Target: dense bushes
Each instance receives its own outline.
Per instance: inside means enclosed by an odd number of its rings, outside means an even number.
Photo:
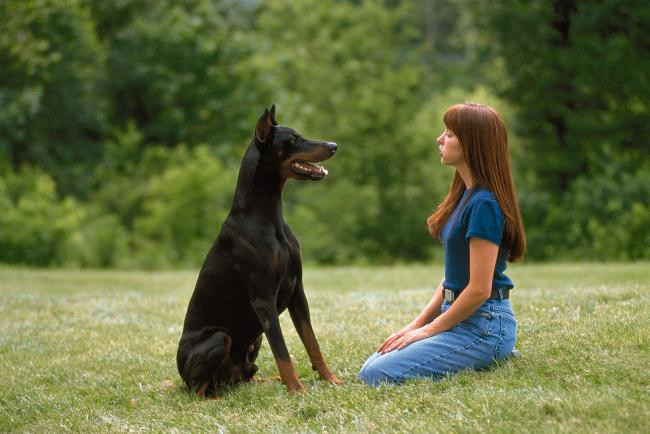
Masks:
[[[111,197],[122,206],[110,210],[111,201],[81,202],[71,198],[58,198],[54,182],[48,175],[38,170],[25,168],[16,173],[9,171],[0,181],[0,262],[40,265],[57,265],[91,267],[159,267],[196,265],[202,260],[229,208],[236,174],[226,172],[220,162],[204,146],[189,150],[185,146],[172,150],[151,148],[140,163],[128,171],[114,176],[106,191],[99,191],[96,197],[104,199]],[[146,170],[147,165],[154,165],[158,168],[153,176]]]
[[[0,262],[48,266],[153,268],[168,267],[192,267],[200,264],[229,209],[238,171],[236,166],[225,167],[207,146],[180,147],[173,149],[151,148],[131,167],[113,173],[89,202],[57,196],[54,181],[43,171],[26,167],[17,172],[6,171],[0,180]],[[635,172],[606,170],[596,179],[582,179],[573,186],[570,203],[557,203],[547,192],[526,190],[526,183],[520,183],[519,194],[529,239],[529,258],[540,259],[636,260],[650,258],[648,235],[650,220],[647,193],[650,189],[650,169]],[[383,247],[384,236],[371,230],[379,219],[381,199],[378,189],[371,185],[358,186],[341,171],[345,170],[335,159],[330,162],[331,178],[318,183],[289,181],[285,190],[285,217],[299,237],[306,261],[322,263],[381,262],[406,259]],[[397,238],[419,244],[422,253],[414,259],[424,259],[440,249],[425,230],[424,219],[435,204],[432,192],[444,193],[444,184],[436,188],[425,185],[412,185],[417,197],[430,195],[431,201],[409,200],[407,192],[398,204],[404,212],[422,217],[400,228],[398,222],[385,228]],[[346,158],[344,149],[336,158]],[[450,172],[437,174],[443,180]]]
[[[285,217],[301,240],[306,262],[328,263],[422,261],[441,251],[426,231],[425,220],[447,191],[453,171],[439,166],[434,139],[442,128],[442,112],[451,104],[468,100],[488,103],[498,109],[508,122],[515,181],[528,235],[530,259],[636,260],[650,258],[650,201],[648,47],[643,18],[650,10],[650,3],[619,0],[605,2],[512,0],[493,2],[443,0],[406,2],[316,0],[267,2],[123,0],[119,2],[30,0],[0,1],[0,210],[0,262],[85,267],[182,267],[199,265],[229,208],[242,155],[262,108],[276,102],[279,123],[294,126],[308,137],[337,141],[340,152],[326,164],[331,173],[323,183],[288,182],[284,198]]]
[[[210,244],[218,232],[220,224],[226,216],[231,204],[232,192],[237,173],[225,171],[221,163],[212,155],[206,147],[198,147],[190,151],[183,146],[174,151],[173,164],[167,167],[159,174],[148,179],[142,197],[141,214],[134,219],[132,229],[137,263],[147,266],[197,265],[202,261]]]
[[[0,181],[0,246],[0,260],[4,262],[20,262],[38,265],[47,265],[57,256],[71,229],[78,221],[78,208],[74,200],[58,201],[54,183],[48,175],[36,170],[25,168],[18,173],[8,172]]]

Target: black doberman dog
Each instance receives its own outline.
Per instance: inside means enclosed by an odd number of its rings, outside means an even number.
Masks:
[[[260,348],[262,333],[266,335],[283,381],[290,392],[305,390],[297,375],[283,337],[278,315],[287,308],[312,364],[322,379],[336,384],[340,382],[325,362],[312,328],[308,306],[303,287],[300,244],[282,217],[282,192],[287,179],[320,180],[327,175],[327,170],[317,164],[333,156],[337,148],[336,143],[304,139],[295,129],[276,125],[274,104],[269,112],[266,108],[256,125],[255,134],[243,158],[232,207],[202,266],[187,312],[177,354],[177,364],[180,375],[190,390],[202,396],[214,394],[217,387],[251,380],[258,368],[254,363]]]

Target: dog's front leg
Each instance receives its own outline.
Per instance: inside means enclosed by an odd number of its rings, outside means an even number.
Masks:
[[[290,392],[300,391],[304,393],[305,388],[299,379],[296,373],[295,368],[292,362],[282,334],[277,309],[274,302],[264,299],[257,299],[252,302],[253,308],[261,323],[275,359],[282,381],[287,387]]]
[[[293,296],[288,307],[294,325],[305,347],[312,365],[312,368],[318,372],[321,378],[334,384],[342,384],[342,381],[337,378],[330,370],[325,360],[315,336],[311,322],[309,310],[302,283],[300,280],[296,286]]]

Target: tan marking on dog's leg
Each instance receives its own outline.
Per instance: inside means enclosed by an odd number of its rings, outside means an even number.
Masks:
[[[293,393],[300,390],[304,395],[305,391],[304,385],[301,382],[297,375],[293,364],[290,360],[286,362],[276,358],[276,361],[280,374],[282,381],[288,388],[289,392]]]
[[[204,384],[196,391],[197,395],[201,397],[201,398],[205,398],[205,393],[209,385],[209,382],[207,382]]]
[[[321,379],[328,381],[333,384],[342,384],[342,381],[340,380],[333,374],[325,361],[312,328],[306,322],[301,324],[300,334],[311,362],[312,364],[312,368],[318,372]]]

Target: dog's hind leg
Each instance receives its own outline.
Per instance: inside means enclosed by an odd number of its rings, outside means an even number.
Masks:
[[[288,307],[294,325],[307,351],[313,369],[316,370],[321,378],[334,384],[342,384],[342,382],[332,373],[325,360],[315,336],[311,323],[309,310],[301,280],[296,286],[293,296]]]
[[[222,377],[230,377],[229,373],[223,371],[229,369],[228,364],[232,342],[230,337],[223,331],[210,332],[205,330],[201,332],[200,340],[193,339],[181,340],[177,356],[177,361],[179,373],[189,389],[203,397],[219,384]]]
[[[244,374],[244,381],[255,381],[254,376],[258,370],[258,366],[254,363],[258,355],[261,346],[262,338],[261,334],[250,346],[247,353],[245,357]]]

